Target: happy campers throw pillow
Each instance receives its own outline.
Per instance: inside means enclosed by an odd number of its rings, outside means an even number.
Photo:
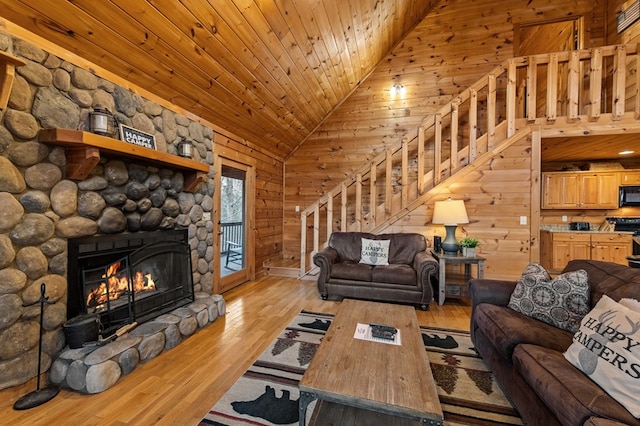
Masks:
[[[634,311],[634,304],[622,302],[618,303],[604,294],[599,302],[583,319],[579,330],[575,333],[572,344],[567,350],[564,355],[568,361],[583,372],[613,398],[626,408],[634,417],[640,418],[640,354],[640,312]]]
[[[361,256],[360,263],[374,266],[379,265],[388,265],[389,250],[390,240],[374,240],[362,238],[361,249]]]

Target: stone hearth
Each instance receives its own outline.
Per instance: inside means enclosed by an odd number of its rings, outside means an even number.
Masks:
[[[137,366],[156,357],[165,351],[174,348],[184,339],[195,333],[200,328],[204,327],[226,313],[226,306],[222,296],[198,293],[195,302],[186,307],[180,308],[138,326],[130,332],[103,346],[72,349],[65,348],[52,365],[49,377],[52,383],[79,392],[92,394],[104,391],[115,385],[120,378],[134,371]]]

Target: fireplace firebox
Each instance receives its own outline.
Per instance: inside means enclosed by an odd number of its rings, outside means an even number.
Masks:
[[[190,251],[186,229],[129,234],[103,235],[70,239],[68,243],[68,319],[87,314],[98,315],[102,326],[104,336],[110,335],[118,328],[133,321],[144,322],[194,301],[193,282]]]

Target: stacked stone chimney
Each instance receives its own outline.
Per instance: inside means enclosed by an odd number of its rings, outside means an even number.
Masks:
[[[61,147],[38,142],[39,130],[47,128],[87,129],[89,112],[96,106],[107,107],[120,122],[155,136],[157,150],[176,154],[177,144],[184,137],[194,142],[194,160],[212,165],[213,130],[59,58],[37,47],[0,32],[0,49],[26,60],[27,64],[18,68],[8,105],[0,114],[0,389],[23,383],[36,375],[39,328],[39,304],[25,307],[39,300],[41,283],[46,283],[46,295],[54,304],[45,306],[43,321],[43,372],[66,344],[61,327],[66,320],[67,268],[67,240],[74,237],[167,229],[188,228],[195,290],[212,294],[213,231],[211,221],[202,221],[203,213],[213,211],[213,180],[200,184],[194,193],[184,191],[182,174],[169,168],[161,168],[117,157],[103,158],[84,181],[72,181],[65,177],[65,150]]]

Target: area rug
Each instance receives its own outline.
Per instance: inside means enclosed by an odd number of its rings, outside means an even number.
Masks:
[[[212,408],[198,425],[234,426],[239,425],[281,425],[298,424],[298,406],[299,392],[297,386],[332,320],[333,315],[302,311]],[[447,426],[466,425],[522,425],[521,420],[500,389],[493,376],[473,349],[468,332],[421,327],[421,332],[438,391]],[[314,400],[307,410],[307,425],[311,418],[315,404]]]

